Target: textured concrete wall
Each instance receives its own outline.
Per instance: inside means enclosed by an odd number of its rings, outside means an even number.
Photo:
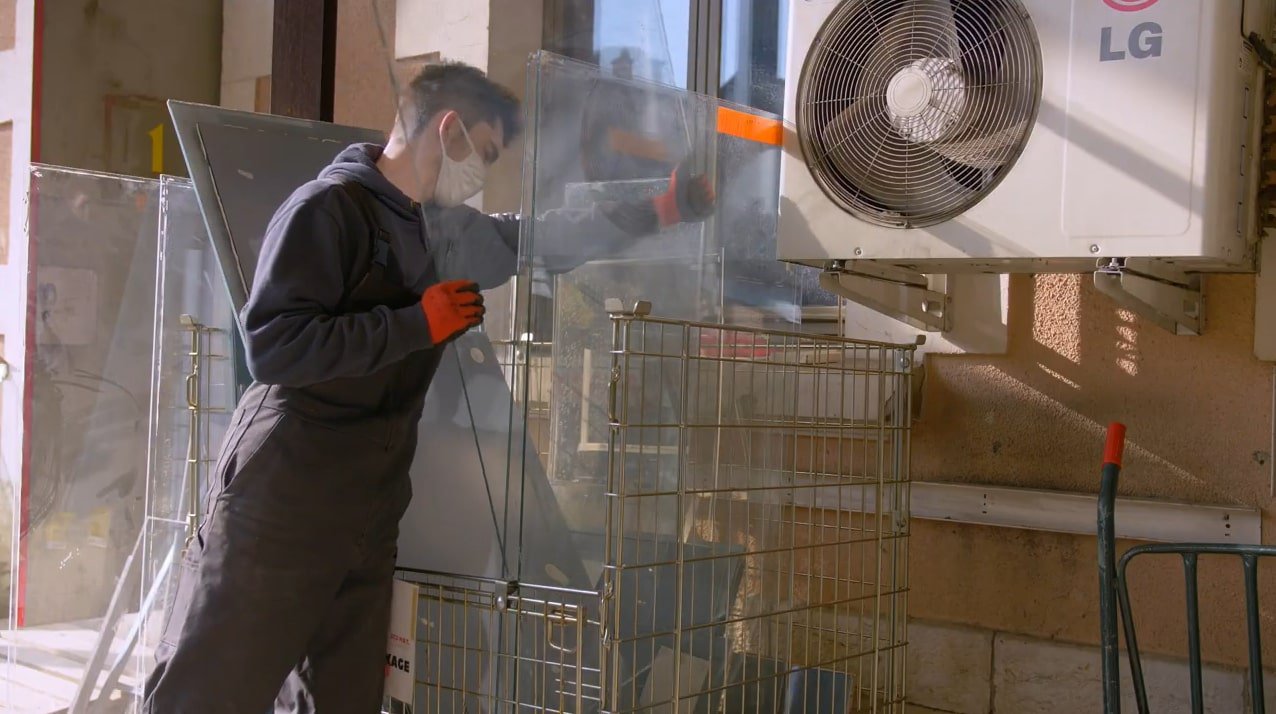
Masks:
[[[0,51],[15,49],[16,39],[16,12],[17,0],[0,0]]]
[[[394,58],[393,45],[395,34],[395,0],[361,0],[357,2],[339,2],[338,7],[338,23],[336,77],[337,89],[334,105],[334,119],[336,123],[388,131],[394,121],[396,108],[396,90],[390,74],[394,73],[400,86],[408,78]]]
[[[394,61],[395,0],[356,0],[338,3],[338,22],[335,75],[334,123],[387,130],[393,121],[395,109],[395,89],[389,73],[394,68],[397,82],[405,81],[402,65]],[[225,0],[221,86],[221,105],[231,108],[269,113],[271,58],[273,40],[273,2],[269,0]]]
[[[247,111],[269,111],[268,92],[264,104],[258,101],[259,87],[270,76],[273,41],[273,0],[223,0],[222,56],[220,78],[220,103],[223,107]]]
[[[397,58],[406,58],[439,51],[445,59],[462,61],[486,70],[491,39],[489,24],[495,4],[492,0],[469,0],[465,3],[451,0],[399,0],[396,4],[395,46]]]
[[[1264,509],[1264,533],[1271,532],[1272,367],[1252,358],[1253,278],[1217,277],[1205,280],[1208,326],[1204,337],[1175,337],[1121,310],[1080,276],[1018,276],[1011,281],[1010,350],[1002,357],[933,357],[912,453],[915,480],[985,483],[1096,493],[1104,427],[1109,420],[1123,420],[1130,430],[1121,494],[1195,502],[1237,504]],[[911,611],[915,616],[1080,643],[1096,643],[1098,638],[1096,547],[1095,538],[914,521]],[[1172,655],[1184,653],[1183,578],[1176,562],[1163,561],[1134,567],[1134,607],[1140,612],[1141,642],[1148,650]],[[1210,661],[1239,666],[1245,659],[1240,569],[1203,562],[1204,653]],[[1269,661],[1276,653],[1272,608],[1263,608]],[[1269,568],[1261,586],[1270,593],[1276,586]]]
[[[920,711],[959,714],[1073,714],[1077,712],[1096,712],[1102,710],[1102,685],[1098,649],[985,630],[949,626],[933,622],[915,621],[911,625],[908,664],[910,702],[925,708]],[[1143,663],[1150,708],[1152,712],[1182,712],[1190,710],[1189,667],[1183,658],[1145,657]],[[1246,670],[1213,665],[1204,667],[1202,679],[1205,711],[1220,714],[1237,714],[1253,711]],[[1123,661],[1122,711],[1136,710],[1128,663]],[[1269,675],[1264,689],[1268,711],[1276,701],[1272,685],[1276,678]]]
[[[216,103],[221,62],[222,10],[221,0],[190,0],[180,3],[157,4],[141,0],[44,2],[44,30],[41,141],[41,160],[52,164],[138,175],[151,175],[151,146],[147,131],[168,120],[165,99]],[[167,173],[184,173],[179,151],[167,151],[164,167]],[[167,142],[175,148],[175,138],[169,129]]]

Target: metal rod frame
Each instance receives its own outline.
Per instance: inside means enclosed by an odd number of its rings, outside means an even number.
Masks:
[[[606,394],[608,429],[602,575],[596,590],[573,590],[534,583],[406,571],[399,574],[420,586],[418,639],[425,656],[417,665],[416,708],[427,711],[595,712],[680,711],[839,711],[903,713],[906,678],[909,500],[910,381],[915,347],[798,333],[653,318],[637,311],[611,311],[610,370]],[[532,410],[547,413],[546,399],[566,398],[548,380],[553,371],[547,344],[513,345],[505,353],[533,435]]]
[[[1199,561],[1201,556],[1227,556],[1240,558],[1244,568],[1249,665],[1249,686],[1253,714],[1265,714],[1265,708],[1258,584],[1258,563],[1260,558],[1276,556],[1276,546],[1264,545],[1189,543],[1147,544],[1129,548],[1117,559],[1113,519],[1120,472],[1120,463],[1105,463],[1102,471],[1098,513],[1101,649],[1105,714],[1120,714],[1121,702],[1118,631],[1118,618],[1124,634],[1136,706],[1139,714],[1150,714],[1146,685],[1128,588],[1127,566],[1138,556],[1177,555],[1183,560],[1191,705],[1192,714],[1201,714],[1205,711],[1203,690],[1199,600]]]

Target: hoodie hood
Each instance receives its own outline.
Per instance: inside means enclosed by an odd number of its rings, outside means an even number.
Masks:
[[[381,157],[384,146],[370,143],[361,143],[349,146],[338,154],[331,163],[321,171],[318,178],[344,181],[355,180],[366,188],[381,201],[406,218],[415,218],[419,216],[417,203],[388,180],[376,166],[376,161]]]

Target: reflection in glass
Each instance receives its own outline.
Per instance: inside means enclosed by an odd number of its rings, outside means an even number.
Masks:
[[[786,76],[789,0],[723,0],[719,97],[776,115],[782,114]],[[756,219],[748,222],[741,228],[769,235],[769,241],[758,237],[748,243],[758,248],[758,252],[740,272],[755,277],[778,275],[781,270],[790,270],[799,287],[799,303],[811,316],[810,307],[835,308],[839,300],[819,286],[819,270],[805,267],[772,265],[776,254],[776,218],[779,208],[779,198],[770,178],[760,182],[756,177],[761,174],[779,176],[779,155],[754,158],[751,164],[723,164],[720,169],[725,195],[756,207]],[[746,282],[738,286],[742,292],[748,290]]]
[[[683,88],[687,87],[691,0],[561,0],[555,4],[557,15],[543,46],[566,57],[598,65],[605,73],[624,78],[646,79]]]
[[[721,79],[720,96],[724,99],[775,114],[782,114],[785,77],[785,55],[787,40],[788,0],[723,0],[720,72]]]

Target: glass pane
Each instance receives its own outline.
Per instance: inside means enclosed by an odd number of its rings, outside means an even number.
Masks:
[[[383,141],[381,132],[317,122],[243,112],[171,101],[170,108],[181,149],[219,256],[235,310],[241,309],[249,290],[267,224],[279,205],[299,186],[315,177],[344,147],[357,142]]]
[[[685,626],[702,625],[725,618],[741,574],[740,568],[677,566],[678,555],[694,560],[721,554],[719,544],[699,545],[689,533],[698,499],[683,497],[695,460],[685,421],[691,403],[715,404],[723,374],[712,369],[689,371],[685,355],[704,355],[723,348],[723,331],[656,330],[633,338],[628,347],[643,358],[615,361],[616,335],[607,307],[651,301],[653,315],[711,324],[788,324],[796,319],[795,285],[789,272],[774,261],[774,198],[778,183],[779,119],[668,86],[615,77],[605,70],[543,52],[532,64],[529,97],[523,233],[519,251],[525,288],[520,295],[518,332],[536,341],[523,347],[540,358],[526,366],[525,404],[530,433],[548,435],[545,460],[530,461],[522,476],[531,484],[544,468],[579,559],[597,589],[615,586],[623,622],[608,624],[627,673],[646,672],[668,658],[659,646],[635,647],[637,637],[677,649],[674,637],[652,634],[674,631],[674,602],[681,598]],[[674,167],[710,177],[719,200],[703,221],[635,225],[624,219],[669,190]],[[710,688],[724,681],[725,642],[721,627],[705,627],[687,639],[685,650],[719,666],[706,674]],[[525,543],[520,578],[523,583],[547,582],[536,567],[549,559]],[[623,674],[615,684],[618,701],[633,703],[645,696],[641,676]],[[604,585],[604,567],[631,568]]]
[[[155,306],[159,182],[40,166],[32,168],[28,219],[34,264],[28,278],[32,300],[29,310],[32,355],[26,395],[31,408],[25,425],[29,447],[14,533],[19,571],[13,584],[8,628],[11,687],[25,711],[46,711],[70,705],[88,671],[105,680],[120,654],[125,655],[117,683],[127,697],[142,684],[124,645],[125,635],[137,620],[139,587],[136,568],[121,576],[139,551],[146,487],[152,352]]]
[[[522,475],[529,481],[544,466],[578,552],[595,584],[602,571],[611,426],[612,330],[605,303],[613,298],[628,306],[647,299],[661,317],[716,323],[730,316],[733,323],[793,322],[796,287],[789,272],[773,260],[774,216],[758,197],[775,196],[778,174],[756,169],[750,177],[727,180],[727,166],[739,172],[778,165],[778,119],[670,87],[609,76],[607,71],[543,52],[533,63],[525,171],[525,224],[519,252],[526,288],[520,293],[519,334],[532,336],[524,395],[531,433],[549,435],[545,461],[532,461]],[[673,491],[685,451],[674,416],[685,399],[696,398],[674,363],[646,360],[643,392],[617,397],[642,414],[644,422],[670,426],[644,430],[622,447],[629,473],[652,474],[655,482],[642,486],[655,492]],[[718,177],[716,210],[703,222],[683,222],[661,230],[633,227],[621,219],[626,212],[668,189],[670,172],[680,164],[692,172]],[[653,499],[653,506],[632,523],[634,532],[676,537],[683,521],[672,499]],[[535,552],[525,548],[522,580],[536,583]],[[678,334],[661,335],[661,354],[677,354]],[[532,384],[552,385],[538,394],[544,405],[534,403]],[[740,185],[748,185],[753,193],[737,196]]]
[[[686,88],[688,79],[691,0],[563,0],[557,4],[558,17],[553,24],[560,30],[546,38],[545,47],[564,56],[600,66],[603,72],[624,78],[640,78]]]
[[[230,299],[190,180],[162,176],[160,190],[159,257],[155,323],[156,347],[152,369],[153,410],[150,425],[151,460],[146,495],[146,514],[141,566],[141,612],[145,613],[138,652],[138,671],[149,671],[174,589],[182,552],[205,506],[203,499],[212,462],[228,428],[237,393],[229,343],[234,326]]]

